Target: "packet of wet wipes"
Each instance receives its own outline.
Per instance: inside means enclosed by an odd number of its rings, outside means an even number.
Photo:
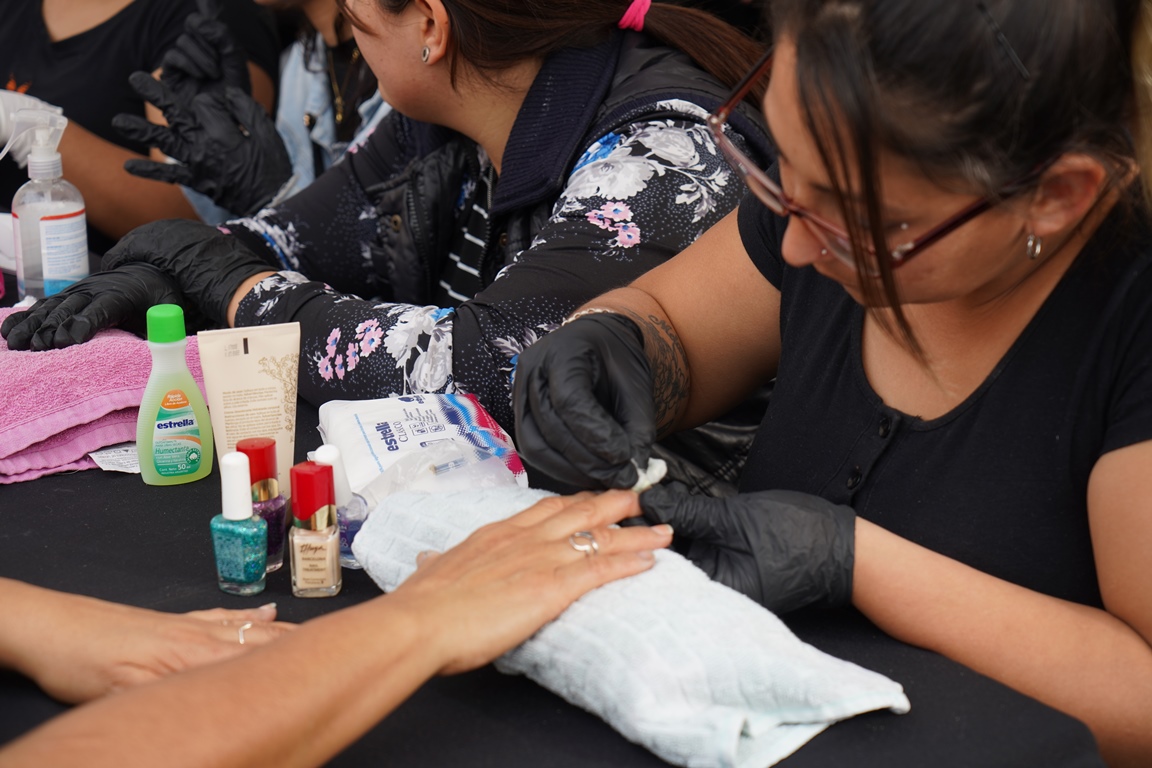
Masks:
[[[325,443],[337,446],[343,456],[350,486],[354,492],[375,497],[406,487],[410,489],[422,466],[438,477],[437,486],[447,482],[449,473],[456,479],[467,477],[496,485],[510,483],[527,488],[527,476],[510,437],[479,403],[473,394],[420,394],[359,401],[329,401],[319,407],[319,430]],[[381,477],[399,463],[386,479]]]

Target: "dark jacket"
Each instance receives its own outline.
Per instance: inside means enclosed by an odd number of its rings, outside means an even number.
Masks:
[[[652,107],[661,100],[682,99],[710,108],[721,105],[728,94],[681,52],[661,46],[639,33],[616,33],[608,42],[591,49],[571,49],[551,56],[526,97],[522,113],[532,119],[518,121],[509,140],[500,181],[490,208],[498,223],[482,269],[484,283],[489,283],[512,255],[527,248],[549,218],[554,203],[582,152],[595,139],[636,120],[684,116]],[[393,118],[406,124],[399,129],[407,137],[414,157],[405,170],[369,191],[376,203],[380,238],[375,264],[391,285],[393,300],[414,303],[431,302],[446,262],[449,234],[457,230],[458,198],[464,176],[478,174],[475,146],[469,139],[439,127],[413,121],[398,114]],[[768,167],[773,152],[760,115],[746,103],[729,119]],[[562,76],[565,85],[558,99],[555,80]]]
[[[231,231],[249,246],[313,280],[248,295],[236,316],[241,324],[298,321],[303,325],[300,394],[312,402],[452,387],[476,394],[500,424],[511,430],[510,383],[518,351],[554,327],[578,305],[631,280],[671,256],[731,208],[738,193],[738,176],[724,188],[725,208],[710,208],[695,220],[691,203],[678,203],[666,212],[647,209],[643,243],[603,253],[576,229],[580,221],[558,223],[553,215],[575,173],[606,138],[664,122],[681,126],[695,123],[706,137],[705,113],[724,102],[728,89],[697,68],[683,53],[658,45],[642,34],[617,32],[601,46],[557,52],[545,61],[522,105],[505,150],[498,184],[486,184],[479,147],[461,134],[394,114],[388,116],[360,152],[348,155],[300,195],[255,218],[227,224]],[[741,416],[675,437],[676,452],[656,451],[673,462],[672,475],[701,487],[735,480],[763,408],[762,401]],[[736,138],[767,166],[772,152],[757,110],[746,104],[730,120]],[[371,326],[405,352],[364,354],[342,370],[340,351]],[[401,317],[439,306],[433,330],[413,341],[411,327],[394,327]],[[451,370],[430,385],[422,374],[432,369],[444,374],[442,349],[451,349]],[[705,165],[725,167],[709,137]],[[661,182],[667,191],[684,188],[672,173]],[[485,212],[482,226],[475,230],[477,207]],[[470,253],[449,253],[465,244]],[[503,279],[496,273],[514,263]]]

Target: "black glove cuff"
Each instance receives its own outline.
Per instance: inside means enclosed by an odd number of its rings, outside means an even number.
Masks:
[[[755,494],[766,500],[791,507],[801,512],[806,525],[814,525],[819,528],[811,532],[810,539],[821,542],[819,550],[810,551],[807,556],[819,561],[811,563],[810,577],[812,581],[811,599],[806,599],[780,612],[810,604],[838,607],[850,605],[852,600],[855,545],[855,527],[856,513],[851,507],[834,503],[816,495],[792,491],[772,490]]]
[[[180,219],[155,221],[134,229],[104,255],[102,266],[104,270],[115,269],[125,264],[139,262],[151,264],[173,277],[188,300],[194,304],[206,320],[219,326],[227,325],[227,311],[234,294],[246,280],[263,272],[279,270],[280,266],[266,262],[237,239],[203,223]]]

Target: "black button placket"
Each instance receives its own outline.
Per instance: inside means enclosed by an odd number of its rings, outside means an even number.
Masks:
[[[844,466],[844,486],[851,496],[861,487],[898,430],[901,420],[900,415],[883,408],[877,410],[871,426],[856,443]]]

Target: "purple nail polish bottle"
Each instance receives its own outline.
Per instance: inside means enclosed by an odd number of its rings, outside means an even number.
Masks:
[[[275,440],[264,437],[240,439],[235,448],[249,458],[253,512],[267,522],[267,573],[277,570],[283,565],[287,502],[278,490],[276,450]]]

